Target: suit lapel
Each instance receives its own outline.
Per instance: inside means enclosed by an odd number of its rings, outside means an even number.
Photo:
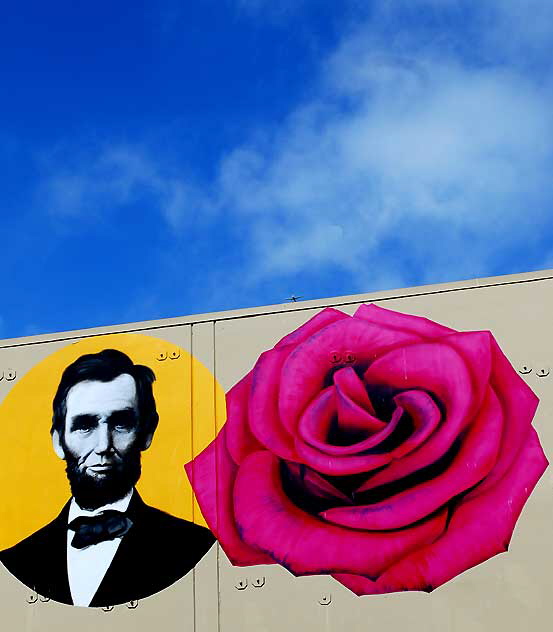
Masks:
[[[41,568],[42,584],[48,589],[44,591],[45,595],[57,601],[68,604],[72,604],[72,600],[69,586],[67,566],[67,525],[69,506],[69,501],[64,507],[56,519],[47,526],[45,555],[38,562]]]

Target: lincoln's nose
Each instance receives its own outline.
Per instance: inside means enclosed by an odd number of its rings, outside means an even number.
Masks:
[[[98,425],[96,435],[97,440],[96,443],[95,452],[98,454],[104,454],[110,452],[113,446],[112,442],[112,438],[111,431],[107,423],[100,422]]]

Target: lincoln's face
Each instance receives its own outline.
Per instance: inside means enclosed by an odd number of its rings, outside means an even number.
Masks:
[[[69,477],[75,496],[86,496],[85,504],[93,505],[96,496],[99,503],[127,492],[135,482],[136,475],[132,475],[127,485],[127,471],[140,462],[140,452],[150,446],[152,435],[145,436],[140,432],[135,379],[127,374],[122,374],[107,382],[93,380],[79,382],[69,390],[66,400],[66,416],[62,437],[58,430],[52,433],[54,448],[59,457],[67,460]]]

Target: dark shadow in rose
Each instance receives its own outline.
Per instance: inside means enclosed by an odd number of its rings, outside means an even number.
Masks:
[[[388,386],[372,385],[366,385],[366,390],[374,409],[376,417],[382,421],[389,422],[396,408],[396,404],[393,397],[402,391],[399,389],[394,389]]]
[[[461,440],[457,439],[446,453],[432,464],[421,469],[403,478],[354,495],[355,504],[362,505],[366,505],[380,502],[405,490],[412,489],[418,485],[435,478],[446,471],[450,466],[458,452],[461,446]]]
[[[311,471],[306,465],[282,461],[280,470],[283,489],[289,499],[297,506],[305,512],[315,515],[332,508],[339,507],[349,504],[354,505],[367,505],[380,502],[403,491],[435,478],[447,470],[462,446],[459,438],[446,453],[432,464],[417,471],[403,478],[361,493],[355,491],[382,468],[370,472],[346,476],[332,476],[317,474],[329,482],[335,487],[339,494],[335,496],[330,494],[323,496],[310,492],[308,482]]]

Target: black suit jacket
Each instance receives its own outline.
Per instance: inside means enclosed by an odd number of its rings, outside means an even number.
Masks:
[[[127,514],[134,524],[123,538],[111,563],[90,605],[94,607],[108,606],[141,599],[154,594],[169,586],[192,569],[214,543],[215,538],[208,529],[170,515],[145,504],[135,490]],[[26,585],[41,595],[62,603],[72,604],[67,571],[67,526],[69,501],[53,521],[16,545],[0,553],[0,560],[13,575]]]

